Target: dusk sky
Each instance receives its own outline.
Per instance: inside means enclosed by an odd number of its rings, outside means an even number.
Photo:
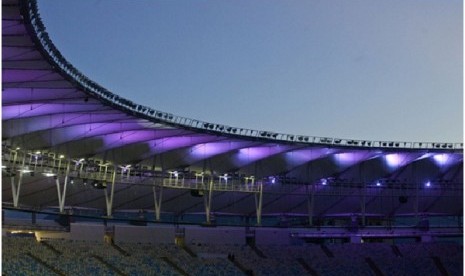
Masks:
[[[65,0],[39,0],[39,10],[51,39],[67,60],[88,77],[114,93],[155,109],[191,118],[238,127],[314,136],[395,141],[458,142],[463,141],[463,44],[462,1],[418,0],[352,0],[309,1],[299,0],[230,0],[226,1],[210,0],[157,1],[153,0],[123,1],[89,0],[85,1]]]

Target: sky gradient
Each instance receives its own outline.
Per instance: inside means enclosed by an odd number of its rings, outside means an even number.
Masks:
[[[188,1],[116,0],[73,1],[39,0],[40,13],[51,39],[67,60],[91,79],[115,93],[141,104],[178,115],[233,126],[286,133],[343,138],[402,141],[461,142],[463,138],[463,32],[461,1],[418,0],[400,1],[339,0],[323,1],[244,1]]]

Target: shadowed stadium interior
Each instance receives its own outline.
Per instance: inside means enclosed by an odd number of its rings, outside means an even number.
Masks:
[[[112,93],[91,80],[71,65],[53,45],[40,18],[36,1],[7,0],[2,2],[2,151],[3,274],[8,275],[60,274],[141,275],[308,275],[413,275],[417,272],[427,275],[458,275],[462,273],[463,193],[463,143],[444,142],[371,141],[289,134],[249,129],[186,118],[138,104]]]

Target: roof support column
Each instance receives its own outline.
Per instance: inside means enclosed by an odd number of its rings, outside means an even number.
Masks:
[[[11,182],[13,199],[13,203],[14,207],[18,207],[19,196],[20,188],[22,181],[22,172],[20,172],[18,182],[16,185],[15,181],[15,177],[13,176],[11,176]]]
[[[419,219],[419,187],[420,183],[416,181],[415,188],[415,194],[414,209],[415,219],[418,223]]]
[[[366,222],[366,183],[364,180],[362,183],[362,199],[360,203],[361,205],[361,212],[362,226],[365,226]]]
[[[416,176],[416,164],[415,162],[412,166],[412,178],[415,184],[415,197],[413,209],[414,209],[415,219],[416,222],[419,222],[419,204],[420,182],[418,181],[417,180],[415,176]]]
[[[104,190],[106,202],[107,212],[107,217],[111,217],[112,215],[112,209],[114,194],[114,189],[116,174],[116,168],[114,168],[112,176],[112,178],[110,190],[110,195],[108,195],[108,192],[106,188]]]
[[[214,182],[213,175],[212,175],[210,180],[208,186],[207,194],[204,194],[204,200],[206,219],[206,223],[209,224],[211,223],[210,217],[211,203],[213,188],[213,180]]]
[[[256,193],[254,194],[255,198],[256,211],[257,221],[257,225],[261,225],[262,206],[263,196],[263,184],[261,181],[258,186],[259,189],[258,193]]]
[[[64,181],[63,191],[61,191],[59,178],[57,175],[55,180],[56,182],[58,196],[59,206],[60,213],[63,213],[64,209],[65,199],[66,195],[67,185],[69,174],[70,166],[70,162],[68,162],[66,169]]]
[[[11,180],[12,191],[13,199],[13,203],[14,207],[18,207],[19,197],[21,184],[22,184],[23,173],[26,155],[27,154],[24,154],[21,167],[19,171],[19,177],[17,185],[15,182],[15,176],[14,178],[16,166],[14,165],[11,172],[12,173]],[[15,152],[15,156],[14,159],[16,160],[17,155]]]
[[[359,167],[359,171],[361,184],[361,199],[360,204],[361,216],[361,220],[362,226],[365,226],[366,224],[366,196],[367,190],[364,172],[363,167],[363,163],[361,163]]]
[[[13,158],[13,162],[11,159],[11,153],[9,157],[10,157],[9,160],[10,164],[12,167],[13,170],[16,166],[16,162],[18,154],[18,150],[16,150],[12,152],[14,152]]]
[[[313,226],[313,222],[314,204],[315,184],[314,180],[313,179],[313,169],[310,162],[307,163],[306,175],[307,181],[311,182],[311,191],[309,191],[309,185],[306,185],[305,189],[306,189],[307,202],[308,218],[308,222],[309,226]]]
[[[315,183],[312,183],[311,186],[311,191],[309,191],[309,188],[307,184],[306,189],[307,199],[308,215],[308,220],[309,226],[313,226],[313,221],[314,203],[315,185]]]
[[[161,207],[162,200],[163,186],[158,186],[155,184],[152,188],[154,196],[155,213],[155,217],[156,221],[160,221],[160,217]]]

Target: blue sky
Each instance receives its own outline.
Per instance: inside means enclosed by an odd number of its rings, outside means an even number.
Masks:
[[[304,135],[375,140],[461,142],[463,138],[463,30],[461,1],[417,0],[382,0],[278,1],[274,0],[234,1],[192,0],[157,1],[153,0],[79,1],[39,0],[40,13],[52,40],[63,55],[83,73],[111,91],[136,102],[178,115],[232,126]]]

